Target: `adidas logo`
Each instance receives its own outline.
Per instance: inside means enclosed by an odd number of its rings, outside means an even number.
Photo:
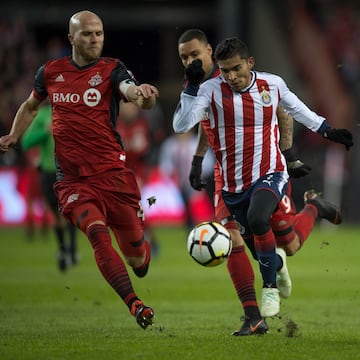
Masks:
[[[55,80],[55,82],[64,82],[65,80],[62,74],[61,74],[57,76]]]

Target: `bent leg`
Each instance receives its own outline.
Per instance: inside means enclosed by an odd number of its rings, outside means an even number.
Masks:
[[[270,217],[278,205],[278,199],[271,191],[265,190],[257,190],[254,194],[251,200],[247,215],[249,225],[254,235],[254,242],[259,261],[260,269],[263,279],[263,287],[276,287],[276,270],[281,267],[280,260],[275,251],[276,245],[275,237],[270,225]]]
[[[98,267],[104,278],[122,299],[130,310],[134,301],[138,300],[133,288],[125,265],[121,258],[112,245],[112,239],[109,230],[105,224],[105,218],[103,214],[95,203],[87,202],[75,208],[72,213],[72,219],[73,223],[77,224],[80,230],[86,234],[94,251],[95,259]]]

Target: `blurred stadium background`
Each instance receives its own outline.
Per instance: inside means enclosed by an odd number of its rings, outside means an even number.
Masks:
[[[359,136],[360,78],[360,3],[356,1],[312,0],[267,1],[263,0],[181,0],[131,0],[94,2],[76,1],[71,3],[55,0],[47,4],[19,0],[13,3],[2,2],[0,6],[0,66],[1,72],[0,95],[0,135],[7,133],[17,107],[28,96],[36,69],[47,59],[68,54],[67,29],[69,17],[76,11],[87,9],[94,11],[103,19],[105,30],[105,42],[104,55],[121,58],[141,82],[153,82],[160,90],[159,106],[149,114],[149,124],[158,136],[151,147],[151,166],[157,168],[162,144],[168,138],[174,135],[171,128],[172,116],[182,87],[183,71],[177,52],[177,38],[187,28],[201,28],[207,33],[213,47],[221,38],[237,35],[246,41],[256,59],[256,69],[276,73],[283,77],[294,92],[315,111],[326,117],[334,127],[345,127],[351,130],[355,137],[355,146],[347,153],[341,146],[330,143],[300,125],[296,125],[295,144],[300,158],[314,168],[310,176],[294,181],[294,196],[298,207],[302,207],[302,192],[311,187],[323,192],[326,198],[342,207],[345,223],[359,223],[360,183],[360,150],[358,143]],[[37,191],[36,152],[24,154],[19,148],[0,158],[0,227],[27,223],[31,212],[35,223],[41,223],[46,215]],[[151,214],[158,222],[185,221],[180,199],[178,213],[167,219],[165,215]],[[161,212],[167,205],[160,202],[154,212]]]

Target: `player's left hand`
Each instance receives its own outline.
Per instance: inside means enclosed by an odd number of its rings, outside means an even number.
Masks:
[[[200,191],[204,188],[206,187],[206,185],[202,180],[201,178],[202,166],[203,157],[195,155],[194,154],[191,169],[189,176],[189,180],[191,185],[195,190]]]
[[[312,170],[312,168],[308,165],[304,164],[301,160],[295,160],[297,161],[287,162],[287,164],[288,172],[290,177],[293,178],[299,178],[308,175]]]
[[[354,145],[353,142],[353,138],[352,134],[349,130],[345,129],[339,129],[329,128],[324,132],[323,136],[331,141],[343,144],[345,146],[346,150],[348,150]]]
[[[291,148],[284,151],[283,152],[283,156],[284,154],[287,163],[287,167],[289,176],[293,178],[299,178],[308,175],[312,170],[312,168],[308,165],[307,165],[300,160],[298,158],[293,148]]]

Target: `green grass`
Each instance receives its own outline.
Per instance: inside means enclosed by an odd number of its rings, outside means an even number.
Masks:
[[[186,232],[182,229],[161,229],[157,231],[161,247],[159,256],[153,260],[148,276],[143,279],[136,278],[130,270],[130,275],[138,295],[156,311],[156,324],[144,332],[135,322],[122,302],[102,278],[96,266],[91,249],[85,237],[80,236],[81,263],[64,274],[57,270],[55,261],[56,247],[53,235],[46,239],[39,236],[31,242],[26,239],[24,229],[0,229],[0,358],[5,360],[16,359],[80,359],[154,359],[158,360],[189,359],[245,359],[249,360],[296,359],[359,359],[360,341],[360,305],[359,228],[351,228],[344,225],[336,229],[332,227],[327,230],[316,228],[299,253],[288,260],[293,282],[293,292],[290,298],[282,301],[281,316],[267,320],[271,330],[266,336],[232,337],[231,332],[239,327],[242,311],[224,264],[214,268],[204,268],[194,262],[187,253],[185,244]],[[292,337],[290,324],[294,324],[298,327]],[[257,280],[260,278],[258,268],[254,263]],[[259,280],[256,289],[260,291]]]

